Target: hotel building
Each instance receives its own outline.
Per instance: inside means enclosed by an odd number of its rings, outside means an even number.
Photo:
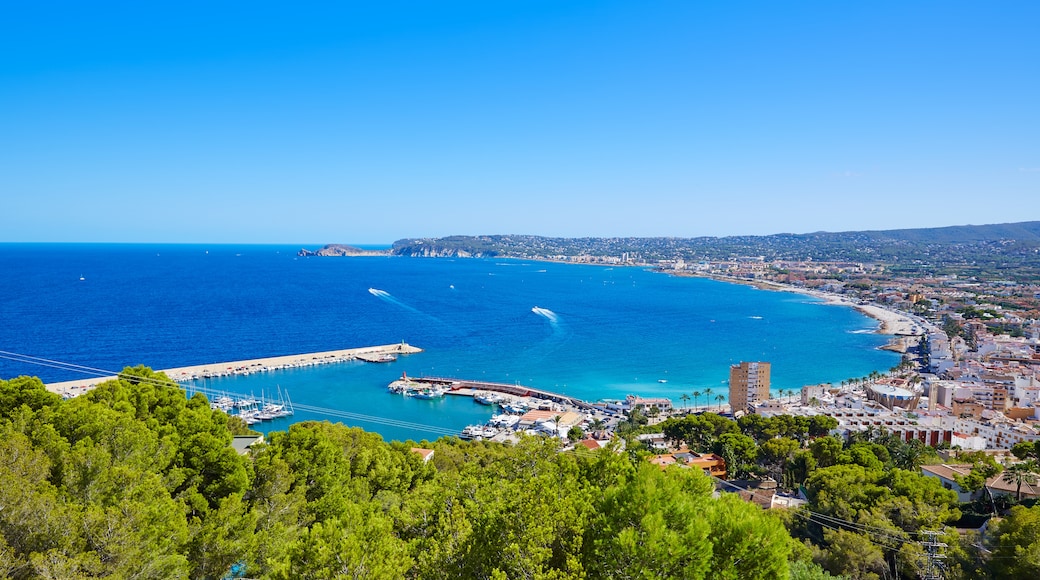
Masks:
[[[734,413],[741,411],[747,411],[757,403],[769,400],[770,378],[770,362],[742,362],[730,367],[729,392],[729,402],[731,409]]]

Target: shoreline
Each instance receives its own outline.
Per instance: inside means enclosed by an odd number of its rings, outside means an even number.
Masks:
[[[761,290],[798,293],[822,300],[825,305],[849,307],[878,322],[878,327],[873,333],[892,337],[886,345],[878,348],[903,353],[909,348],[908,341],[925,334],[925,323],[915,321],[909,314],[874,303],[862,304],[841,296],[820,291],[769,281],[750,280],[713,274],[704,274],[683,272],[679,273],[660,270],[660,272],[681,277],[694,277],[754,287]]]
[[[398,344],[384,345],[251,359],[239,361],[219,362],[157,370],[176,382],[183,382],[200,378],[250,374],[268,371],[336,363],[390,355],[394,356],[419,353],[423,350],[403,342]],[[63,396],[74,396],[87,391],[106,381],[118,379],[117,375],[112,375],[49,383],[44,386],[50,391]],[[368,362],[378,363],[383,361],[373,359]]]

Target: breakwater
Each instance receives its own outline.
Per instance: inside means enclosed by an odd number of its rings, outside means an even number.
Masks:
[[[447,388],[449,393],[461,391],[470,395],[475,392],[482,391],[487,391],[511,395],[519,397],[526,397],[548,401],[571,406],[581,410],[604,412],[606,407],[602,405],[596,405],[572,396],[517,384],[501,383],[437,377],[425,377],[409,379],[405,377],[401,380]]]
[[[403,342],[395,344],[272,357],[180,367],[160,370],[172,380],[183,383],[198,379],[245,375],[284,369],[302,368],[358,360],[373,362],[386,362],[402,355],[420,353],[422,349]],[[104,382],[118,378],[117,375],[102,375],[75,380],[50,383],[46,385],[50,391],[66,396],[74,396]]]

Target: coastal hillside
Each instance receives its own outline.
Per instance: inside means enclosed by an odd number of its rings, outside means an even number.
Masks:
[[[953,264],[972,264],[982,267],[1005,268],[1027,267],[1040,269],[1040,221],[1016,223],[875,231],[794,233],[783,233],[761,236],[694,237],[688,238],[652,237],[567,238],[518,235],[452,236],[437,238],[414,238],[398,240],[385,252],[352,251],[343,246],[333,244],[316,251],[302,250],[299,255],[349,255],[382,254],[424,257],[510,257],[532,259],[555,259],[581,255],[619,257],[627,254],[636,261],[647,262],[658,260],[726,260],[744,257],[754,257],[769,260],[796,260],[882,262],[898,264],[923,264],[941,267]]]
[[[328,244],[317,250],[312,251],[305,249],[301,249],[298,255],[303,257],[310,256],[375,256],[388,254],[388,251],[382,250],[368,250],[341,244]]]
[[[922,241],[932,243],[948,243],[952,244],[970,242],[1012,240],[1025,242],[1040,243],[1040,221],[986,225],[972,225],[919,229],[905,229],[869,232],[863,232],[867,235],[872,234],[879,240]]]
[[[714,500],[712,480],[698,469],[662,469],[610,449],[561,453],[554,439],[527,436],[514,446],[446,438],[434,442],[386,443],[377,434],[326,422],[298,423],[261,441],[246,436],[251,449],[241,454],[232,447],[233,435],[247,434],[244,424],[212,408],[201,394],[188,399],[176,384],[142,366],[68,401],[48,392],[38,379],[23,377],[0,384],[0,578],[367,578],[371,579],[524,578],[728,578],[767,579],[788,577],[791,558],[811,568],[804,548],[790,537],[782,521],[732,493]]]

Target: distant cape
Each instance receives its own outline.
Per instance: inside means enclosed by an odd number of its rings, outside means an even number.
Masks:
[[[341,257],[346,256],[383,256],[390,255],[391,249],[379,250],[367,250],[347,245],[339,244],[328,244],[317,250],[302,249],[298,252],[298,256],[304,257],[311,256],[320,256],[324,257],[329,256]]]
[[[610,256],[628,263],[655,263],[661,260],[724,260],[752,257],[762,260],[798,260],[942,264],[958,263],[990,268],[1030,268],[1029,272],[1040,269],[1040,221],[1016,223],[877,231],[819,232],[800,234],[781,233],[763,236],[693,237],[607,237],[565,238],[528,235],[507,235],[451,236],[436,238],[414,238],[398,240],[388,250],[365,250],[341,244],[330,244],[316,251],[300,250],[300,256],[396,256],[474,258],[568,259],[577,256]]]

